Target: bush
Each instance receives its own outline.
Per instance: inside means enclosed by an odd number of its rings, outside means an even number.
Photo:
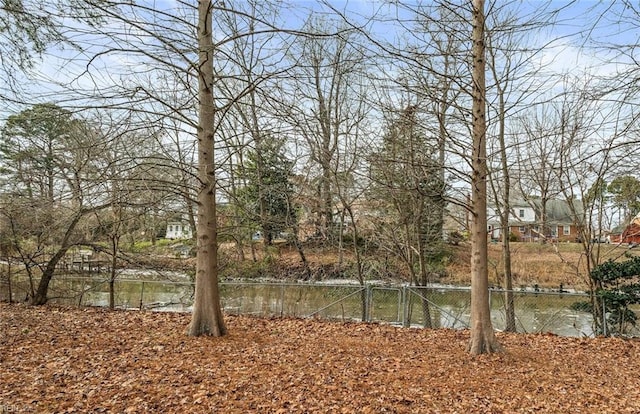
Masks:
[[[601,300],[608,314],[606,322],[608,327],[608,333],[624,335],[630,329],[636,325],[637,317],[635,313],[630,308],[631,305],[640,304],[640,283],[637,283],[637,279],[640,275],[640,257],[634,257],[628,260],[620,262],[616,262],[609,260],[593,269],[590,276],[595,283],[603,286],[596,292]]]

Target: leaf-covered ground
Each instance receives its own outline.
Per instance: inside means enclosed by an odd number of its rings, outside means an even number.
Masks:
[[[0,412],[7,412],[214,413],[505,413],[527,412],[582,413],[640,413],[640,342],[617,339],[578,339],[541,335],[499,334],[506,353],[472,358],[465,352],[468,331],[405,329],[373,324],[346,324],[311,320],[277,319],[273,320],[227,316],[229,335],[223,338],[194,338],[184,335],[190,316],[185,314],[134,312],[0,304]]]

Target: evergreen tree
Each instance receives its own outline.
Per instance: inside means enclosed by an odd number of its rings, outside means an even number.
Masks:
[[[640,212],[640,180],[633,176],[629,175],[625,175],[623,176],[618,176],[610,182],[607,188],[607,192],[613,195],[613,203],[621,209],[624,214],[623,220],[627,222]]]
[[[248,225],[261,231],[266,244],[270,245],[281,233],[295,227],[297,218],[293,200],[294,190],[291,180],[293,162],[289,160],[284,152],[283,142],[273,137],[268,137],[261,140],[259,147],[252,150],[248,153],[243,172],[246,186],[240,190],[238,195],[240,203],[243,207]]]
[[[394,121],[384,137],[382,146],[378,152],[373,155],[371,162],[371,175],[373,183],[372,200],[380,212],[377,227],[381,245],[401,258],[410,273],[412,283],[419,286],[425,286],[433,279],[432,275],[441,268],[444,255],[443,232],[443,216],[445,187],[441,177],[442,166],[437,162],[437,147],[420,128],[416,114],[417,107],[410,106],[401,113],[399,119]],[[424,298],[423,307],[425,326],[431,327],[428,301]]]
[[[0,188],[4,194],[0,206],[0,213],[9,224],[12,240],[29,276],[31,288],[30,299],[33,304],[40,305],[47,301],[48,288],[57,266],[71,246],[82,241],[83,235],[79,228],[82,220],[89,215],[109,206],[101,196],[104,192],[104,182],[109,179],[105,172],[102,158],[106,150],[107,141],[84,121],[73,116],[71,112],[52,104],[42,104],[10,116],[3,128],[0,143],[0,158],[2,162],[0,173]],[[40,272],[40,280],[36,290],[32,281]],[[37,266],[38,272],[32,272]]]
[[[605,309],[602,313],[596,305],[591,309],[595,318],[600,318],[606,314],[606,321],[601,321],[603,329],[601,333],[609,335],[624,335],[632,328],[636,326],[637,320],[637,314],[629,307],[640,303],[640,283],[637,282],[640,275],[640,257],[632,257],[625,261],[616,262],[609,260],[594,268],[590,275],[594,282],[598,287],[596,293]]]

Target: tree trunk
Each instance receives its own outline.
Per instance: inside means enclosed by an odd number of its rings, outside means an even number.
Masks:
[[[365,287],[365,281],[363,271],[363,267],[362,258],[358,244],[359,235],[355,218],[352,207],[343,201],[344,210],[342,222],[344,222],[344,212],[348,213],[352,226],[352,233],[356,272],[356,277],[359,283],[363,287]],[[367,290],[364,288],[361,298],[362,321],[365,322],[369,320],[369,312],[367,294]],[[342,236],[342,228],[340,234]]]
[[[419,216],[420,220],[417,226],[418,228],[417,236],[418,250],[418,258],[420,277],[419,285],[425,288],[422,295],[421,300],[423,316],[423,328],[432,328],[432,320],[430,306],[427,296],[428,272],[426,254],[426,247],[427,241],[425,240],[427,234],[424,223],[424,203],[421,203]]]
[[[503,251],[504,271],[505,291],[504,295],[506,320],[505,329],[506,332],[516,332],[515,310],[513,288],[513,278],[511,266],[511,260],[510,243],[509,238],[503,235]]]
[[[83,210],[79,211],[70,223],[61,242],[61,247],[51,258],[48,262],[42,274],[37,290],[33,295],[31,301],[31,305],[44,305],[47,301],[48,290],[50,282],[54,275],[56,267],[60,261],[66,254],[70,246],[70,239],[80,219],[86,214],[98,209],[91,209],[89,210]],[[33,293],[33,287],[31,287],[32,291]],[[29,270],[30,278],[31,274]]]
[[[112,235],[111,241],[112,243],[111,248],[112,248],[111,252],[112,256],[109,283],[109,307],[111,310],[115,309],[115,282],[117,275],[117,253],[119,246],[119,235]]]
[[[29,292],[25,301],[30,300],[32,300],[35,296],[35,291],[36,293],[34,282],[34,277],[31,264],[26,263],[28,264],[25,264],[25,269],[27,273],[28,277],[29,285]]]
[[[217,268],[217,219],[215,193],[214,136],[215,109],[212,92],[214,75],[213,70],[212,11],[211,0],[200,0],[198,4],[199,83],[198,167],[199,189],[198,193],[197,248],[195,293],[192,318],[188,331],[188,335],[195,336],[207,335],[220,337],[226,333],[220,302]]]
[[[540,199],[541,207],[540,206],[541,211],[540,216],[540,229],[542,232],[543,236],[541,239],[541,243],[543,244],[547,242],[547,240],[552,238],[551,230],[547,223],[547,213],[546,211],[547,197],[543,195]]]
[[[299,227],[295,219],[292,224],[293,239],[295,247],[300,257],[301,261],[303,265],[304,273],[304,280],[311,280],[311,270],[307,259],[305,254],[303,245],[299,237]]]
[[[501,163],[503,178],[504,189],[502,202],[503,206],[500,210],[500,217],[502,232],[502,251],[504,278],[504,285],[505,291],[504,296],[505,306],[505,332],[516,332],[515,307],[514,302],[512,264],[511,259],[509,226],[510,206],[510,187],[509,166],[508,168],[504,131],[504,110],[501,109],[500,120],[500,141]],[[504,108],[503,100],[501,95],[501,107]]]
[[[508,77],[504,79],[505,85],[500,82],[496,82],[496,87],[498,98],[498,117],[499,127],[498,134],[500,157],[500,167],[502,178],[502,200],[496,195],[496,205],[503,204],[499,210],[502,239],[503,274],[505,291],[504,293],[505,309],[505,331],[510,332],[516,332],[516,328],[513,290],[513,281],[511,260],[509,222],[511,207],[511,198],[510,193],[511,185],[509,161],[507,154],[506,136],[506,121],[505,86],[510,81]],[[493,47],[490,48],[491,64],[490,66],[495,80],[500,78],[497,69],[496,56]],[[498,194],[495,190],[493,194]]]
[[[31,301],[31,305],[44,305],[48,299],[48,287],[54,275],[56,267],[59,262],[66,253],[69,247],[67,246],[62,248],[54,254],[47,264],[43,272],[37,289]]]
[[[471,209],[472,213],[471,236],[471,335],[468,351],[473,355],[495,352],[501,349],[494,332],[490,316],[488,281],[487,211],[486,119],[485,53],[484,34],[484,0],[473,0],[472,40],[473,44],[472,51],[473,68],[472,77],[473,86],[472,127],[473,139],[471,193]]]
[[[11,274],[12,271],[11,266],[11,259],[8,255],[7,258],[7,275],[8,295],[8,301],[9,303],[13,303],[12,283]]]

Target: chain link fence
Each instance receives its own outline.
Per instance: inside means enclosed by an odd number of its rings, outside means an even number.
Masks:
[[[423,287],[402,285],[294,283],[280,283],[225,281],[220,283],[221,302],[227,314],[245,314],[269,317],[295,317],[347,321],[361,321],[385,323],[408,327],[464,329],[469,327],[471,302],[470,288],[431,286]],[[491,318],[495,329],[506,330],[510,322],[517,332],[532,333],[551,333],[563,336],[594,336],[598,333],[621,334],[628,336],[640,336],[640,331],[634,321],[621,322],[613,319],[614,315],[605,308],[602,310],[605,323],[601,332],[596,332],[593,314],[589,310],[590,295],[583,293],[532,291],[508,291],[492,289],[490,293]],[[193,298],[193,284],[188,282],[150,281],[116,279],[114,286],[114,304],[119,308],[151,309],[190,312]],[[109,284],[107,280],[95,278],[55,278],[50,287],[50,301],[81,306],[109,306]],[[29,286],[25,280],[13,281],[11,287],[12,299],[18,301],[25,299]],[[0,300],[8,301],[7,283],[0,285]],[[640,309],[631,309],[635,316],[640,314]],[[514,305],[509,312],[508,302]]]

